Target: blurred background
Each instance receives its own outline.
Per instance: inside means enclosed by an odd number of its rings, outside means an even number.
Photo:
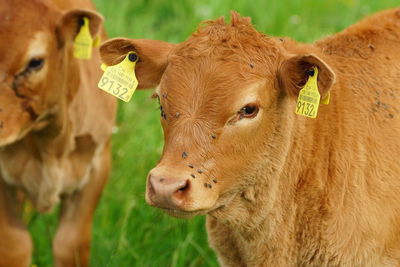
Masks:
[[[119,109],[113,142],[113,172],[96,212],[94,220],[92,249],[91,254],[91,267],[158,266],[218,266],[214,252],[208,246],[203,216],[188,220],[172,218],[146,204],[144,198],[146,174],[157,162],[162,150],[163,142],[157,100],[150,99],[151,91],[136,91],[130,103],[119,102]],[[229,10],[235,10],[244,16],[250,16],[256,28],[267,35],[288,36],[303,42],[310,42],[341,30],[365,16],[374,12],[399,5],[398,0],[342,0],[330,1],[294,0],[267,1],[255,0],[251,1],[239,0],[194,0],[93,0],[106,19],[105,26],[110,37],[122,36],[132,38],[158,39],[176,43],[183,41],[193,32],[201,21],[225,16],[229,21]],[[56,212],[51,215],[39,215],[35,213],[27,219],[35,245],[33,263],[40,267],[53,266],[51,256],[51,243],[57,224]]]

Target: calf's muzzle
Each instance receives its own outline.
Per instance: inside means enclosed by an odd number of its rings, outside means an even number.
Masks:
[[[184,203],[188,193],[190,189],[190,182],[187,178],[186,180],[182,179],[170,178],[154,174],[150,174],[148,181],[148,193],[147,191],[148,200],[151,205],[161,208],[172,209],[180,209]]]

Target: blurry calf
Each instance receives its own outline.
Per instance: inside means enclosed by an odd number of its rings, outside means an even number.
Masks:
[[[0,6],[0,173],[0,267],[28,266],[31,260],[32,244],[30,236],[19,217],[21,208],[16,199],[17,191],[24,191],[38,210],[42,212],[49,211],[61,199],[61,210],[59,226],[53,244],[53,250],[56,266],[87,266],[88,262],[91,236],[91,224],[94,211],[110,169],[110,139],[115,113],[115,102],[113,98],[97,88],[97,82],[101,74],[99,52],[94,50],[91,60],[78,60],[73,57],[73,42],[85,20],[89,22],[89,31],[92,38],[102,34],[102,17],[97,13],[88,9],[94,8],[89,1],[2,0]],[[87,9],[73,9],[78,7]]]

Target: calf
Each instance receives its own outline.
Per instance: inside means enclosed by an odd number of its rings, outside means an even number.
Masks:
[[[368,18],[342,32],[311,44],[302,44],[286,38],[273,38],[257,32],[248,20],[233,12],[230,24],[225,23],[223,18],[206,22],[188,40],[175,45],[159,41],[145,40],[113,39],[104,44],[100,50],[103,61],[110,66],[120,62],[128,52],[135,51],[139,57],[136,72],[140,88],[156,87],[155,96],[160,100],[165,146],[159,164],[148,174],[146,199],[149,204],[162,209],[173,216],[184,217],[207,214],[207,227],[210,245],[217,251],[222,266],[400,266],[400,108],[400,8],[383,12]],[[314,88],[314,109],[318,108],[318,102],[332,102],[327,105],[321,105],[315,119],[295,114],[304,112],[299,94],[304,94],[303,87]]]
[[[89,23],[89,32],[93,39],[101,33],[102,17],[94,11],[75,9],[78,5],[88,8],[93,7],[89,1],[2,0],[0,6],[0,75],[0,244],[0,267],[28,266],[31,258],[32,244],[29,234],[19,217],[21,207],[17,201],[18,191],[24,191],[35,207],[42,212],[49,211],[61,199],[61,210],[59,225],[53,244],[55,266],[88,266],[91,231],[91,222],[96,205],[110,170],[110,139],[116,107],[114,99],[96,88],[97,81],[101,75],[99,53],[94,50],[91,60],[78,60],[73,57],[73,42],[86,17]]]

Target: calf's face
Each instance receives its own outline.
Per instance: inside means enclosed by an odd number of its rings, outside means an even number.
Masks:
[[[101,55],[105,64],[112,65],[118,63],[131,51],[135,51],[139,57],[136,70],[140,88],[157,87],[153,96],[159,100],[165,144],[162,156],[157,166],[150,171],[147,180],[146,200],[150,204],[163,209],[172,215],[185,217],[217,211],[226,206],[236,197],[246,197],[246,189],[257,184],[261,173],[274,172],[280,167],[287,144],[287,131],[291,129],[288,121],[294,117],[294,97],[308,78],[307,72],[316,65],[320,70],[320,92],[325,97],[334,79],[334,75],[327,65],[317,57],[312,55],[292,55],[285,51],[279,41],[260,34],[251,26],[249,19],[241,18],[234,12],[231,24],[225,24],[222,18],[211,22],[205,27],[201,28],[186,41],[177,45],[151,40],[114,39],[107,42],[100,48]]]
[[[0,5],[0,65],[0,147],[9,144],[23,137],[31,130],[39,130],[46,126],[60,107],[60,100],[71,98],[75,91],[66,88],[67,83],[75,83],[77,88],[79,80],[70,81],[70,77],[79,77],[77,63],[73,61],[71,49],[73,41],[80,28],[80,22],[84,16],[90,19],[90,30],[93,36],[96,35],[102,22],[102,18],[93,12],[81,10],[75,10],[63,13],[46,1],[40,0],[25,1],[21,0],[4,0]]]

